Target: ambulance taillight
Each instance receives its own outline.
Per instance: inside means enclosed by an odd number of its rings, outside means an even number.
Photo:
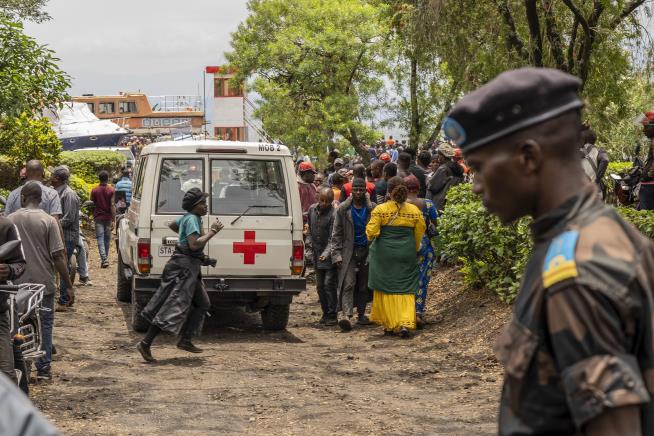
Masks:
[[[144,274],[150,274],[151,264],[150,239],[145,239],[143,238],[138,240],[137,245],[137,261],[139,273]]]
[[[304,245],[303,241],[299,240],[293,240],[293,255],[291,261],[291,271],[292,275],[299,275],[302,273],[304,266]]]

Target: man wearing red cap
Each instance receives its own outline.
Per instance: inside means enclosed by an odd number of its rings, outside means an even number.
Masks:
[[[308,215],[308,211],[311,205],[317,202],[317,191],[316,187],[313,183],[315,179],[316,170],[311,162],[301,162],[298,168],[299,175],[298,186],[303,215],[305,222]]]
[[[640,123],[643,124],[643,132],[649,141],[649,148],[646,162],[644,167],[639,194],[640,203],[639,210],[654,210],[654,111],[648,111]]]
[[[385,163],[389,163],[391,160],[391,158],[389,154],[385,152],[380,155],[379,159]]]

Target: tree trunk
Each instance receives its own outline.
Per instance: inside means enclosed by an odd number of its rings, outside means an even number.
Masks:
[[[417,149],[420,140],[421,128],[421,123],[419,111],[418,92],[418,65],[416,52],[412,52],[410,56],[411,69],[410,78],[410,103],[411,119],[409,137],[409,146],[412,148]]]
[[[542,40],[540,30],[540,25],[537,8],[536,0],[525,0],[526,13],[530,34],[530,49],[531,59],[534,66],[539,67],[543,67],[542,54]]]
[[[365,147],[361,142],[355,129],[349,127],[348,132],[349,134],[344,137],[350,142],[350,143],[356,151],[361,157],[364,165],[368,166],[370,163],[370,155],[368,151]]]

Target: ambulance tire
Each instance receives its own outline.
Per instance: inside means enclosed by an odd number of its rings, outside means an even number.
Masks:
[[[144,306],[141,304],[134,297],[131,307],[131,321],[132,329],[136,332],[146,332],[150,325],[148,321],[141,316],[141,311],[143,310]]]
[[[275,331],[285,330],[288,324],[290,309],[290,304],[270,304],[262,310],[261,315],[264,330]]]
[[[122,261],[122,257],[119,252],[117,257],[116,274],[116,297],[119,302],[124,302],[128,303],[131,302],[131,280],[129,280],[125,274],[124,269],[125,267]]]

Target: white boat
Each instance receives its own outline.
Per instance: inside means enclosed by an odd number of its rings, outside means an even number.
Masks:
[[[47,111],[44,115],[52,122],[54,131],[63,144],[63,150],[73,150],[92,147],[113,147],[117,146],[121,139],[130,132],[117,124],[109,120],[101,120],[92,113],[86,103],[73,103],[65,103],[62,108],[55,111]]]

